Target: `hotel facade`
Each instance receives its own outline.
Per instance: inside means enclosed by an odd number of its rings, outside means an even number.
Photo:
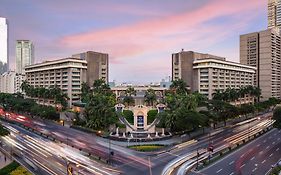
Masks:
[[[81,84],[86,81],[87,64],[86,60],[83,60],[75,58],[65,58],[63,59],[55,60],[27,66],[25,68],[26,80],[31,86],[38,87],[53,88],[51,87],[58,86],[65,93],[66,93],[69,99],[68,102],[68,106],[72,106],[72,103],[81,101],[80,100],[81,88]]]
[[[180,51],[182,52],[172,54],[172,80],[183,79],[187,84],[190,88],[192,92],[197,91],[202,94],[211,99],[213,95],[216,90],[221,90],[223,91],[229,88],[239,89],[241,87],[250,85],[254,85],[254,76],[256,69],[255,67],[245,65],[233,62],[227,61],[226,62],[225,58],[212,55],[208,54],[204,54],[191,51]]]

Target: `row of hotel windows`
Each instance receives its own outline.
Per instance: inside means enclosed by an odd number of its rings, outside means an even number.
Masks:
[[[65,63],[66,62],[62,63],[61,63],[49,65],[41,65],[41,66],[39,65],[33,68],[26,68],[26,71],[36,70],[40,69],[44,68],[43,69],[56,67],[63,66],[87,66],[87,63],[81,63],[71,62]],[[69,68],[65,68],[63,69],[67,69]]]
[[[212,81],[212,82],[217,84],[218,83],[227,84],[231,84],[229,83],[234,84],[251,84],[250,79],[248,80],[250,81],[244,81],[240,82],[234,81]],[[200,83],[209,83],[209,80],[200,80]]]
[[[231,73],[232,75],[235,74],[243,74],[241,75],[246,74],[250,74],[247,72],[235,71],[231,70],[223,69],[212,68],[214,74],[215,73]],[[208,67],[207,69],[200,69],[200,73],[205,73],[209,72],[209,71]]]
[[[208,62],[206,63],[199,63],[194,65],[197,66],[205,66],[209,65],[223,67],[236,69],[245,70],[249,70],[241,66],[238,66],[237,64],[237,66],[225,64],[213,62]]]
[[[40,73],[35,74],[37,73],[33,74],[35,73],[27,73],[27,76],[32,76],[30,77],[39,76],[48,76],[46,77],[51,76],[55,76],[55,75],[59,76],[63,75],[67,75],[70,73],[66,72],[55,72],[57,73],[51,72],[53,73],[44,73],[46,74],[42,73],[38,74]],[[78,69],[79,72],[77,72],[73,71],[72,74],[75,75],[80,75],[80,72]]]

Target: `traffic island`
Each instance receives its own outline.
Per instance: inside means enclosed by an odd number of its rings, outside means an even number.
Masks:
[[[143,152],[149,152],[158,151],[166,147],[164,146],[166,145],[154,144],[152,145],[138,145],[128,146],[128,148],[138,151]]]

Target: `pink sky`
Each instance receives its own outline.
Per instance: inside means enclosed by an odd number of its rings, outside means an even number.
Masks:
[[[138,0],[134,2],[125,0],[120,3],[114,3],[114,1],[96,1],[88,4],[84,9],[75,7],[84,4],[73,0],[67,1],[70,3],[64,7],[62,1],[56,5],[54,0],[50,0],[44,4],[38,4],[35,8],[34,13],[40,12],[42,16],[38,16],[30,14],[30,24],[32,27],[23,26],[20,30],[13,29],[13,38],[25,36],[25,40],[29,38],[34,41],[37,62],[56,57],[66,57],[76,53],[91,50],[109,53],[110,57],[110,80],[140,82],[158,81],[162,78],[170,76],[171,68],[171,54],[182,49],[214,54],[226,57],[232,61],[239,61],[239,35],[245,33],[266,29],[266,0],[204,0],[200,1],[192,0],[185,1],[181,0],[176,0],[172,3],[168,1],[156,0],[150,3],[146,2],[142,3]],[[7,17],[13,10],[8,7],[5,10]],[[50,25],[40,25],[42,21],[48,22],[50,17]],[[49,11],[50,16],[43,15]],[[18,6],[19,10],[25,11]],[[17,19],[15,15],[11,17]],[[18,22],[22,25],[25,23]]]

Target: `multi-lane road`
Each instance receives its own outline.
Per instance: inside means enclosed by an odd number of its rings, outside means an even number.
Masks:
[[[272,129],[272,130],[242,147],[238,150],[234,152],[210,166],[200,172],[200,174],[213,175],[264,175],[270,170],[271,166],[275,164],[281,157],[281,132],[276,129]]]
[[[25,165],[29,167],[34,173],[42,175],[55,175],[66,174],[68,168],[71,167],[74,172],[87,175],[98,174],[103,175],[120,174],[120,172],[109,167],[96,161],[90,159],[80,151],[72,148],[64,144],[60,143],[53,142],[15,125],[6,123],[3,123],[4,126],[9,129],[10,135],[6,136],[2,138],[2,148],[6,151],[12,153],[21,162],[25,162]]]
[[[75,168],[80,171],[80,174],[86,174],[90,172],[83,166],[90,165],[102,171],[109,172],[127,174],[141,175],[146,174],[162,174],[165,169],[169,168],[170,164],[174,166],[177,161],[194,153],[197,149],[204,150],[211,143],[213,144],[215,149],[220,147],[226,143],[224,140],[236,134],[247,131],[251,127],[258,125],[266,119],[266,117],[252,119],[247,122],[242,122],[225,129],[216,130],[209,135],[202,137],[198,140],[195,140],[176,146],[171,150],[157,154],[141,153],[119,146],[106,142],[102,139],[100,139],[94,135],[86,133],[73,129],[64,127],[55,123],[46,121],[32,119],[16,116],[17,120],[22,123],[31,127],[37,131],[56,138],[55,142],[42,137],[17,126],[8,124],[20,133],[13,133],[14,135],[18,134],[20,136],[13,137],[13,135],[9,136],[20,145],[27,147],[23,152],[30,149],[32,153],[23,153],[29,155],[33,154],[36,158],[35,164],[43,169],[43,171],[48,172],[48,168],[58,174],[65,174],[66,166],[66,161],[60,157],[69,157],[78,155],[79,159],[85,161],[83,162],[78,162],[72,161],[78,159],[77,157],[67,158],[75,164],[82,165]],[[105,166],[96,161],[90,160],[90,162],[85,162],[86,158],[88,160],[88,153],[95,155],[104,159],[108,159],[110,150],[114,150],[114,155],[110,157],[112,167]],[[177,167],[173,168],[171,174],[177,174],[181,165],[187,162],[187,160],[183,160]],[[52,155],[47,158],[34,149],[38,149],[37,147],[47,152]],[[29,141],[40,145],[30,145],[28,148]],[[58,152],[65,153],[62,155],[58,153]],[[23,137],[20,135],[29,135]],[[10,142],[7,139],[6,142]],[[72,148],[73,145],[76,148]]]

